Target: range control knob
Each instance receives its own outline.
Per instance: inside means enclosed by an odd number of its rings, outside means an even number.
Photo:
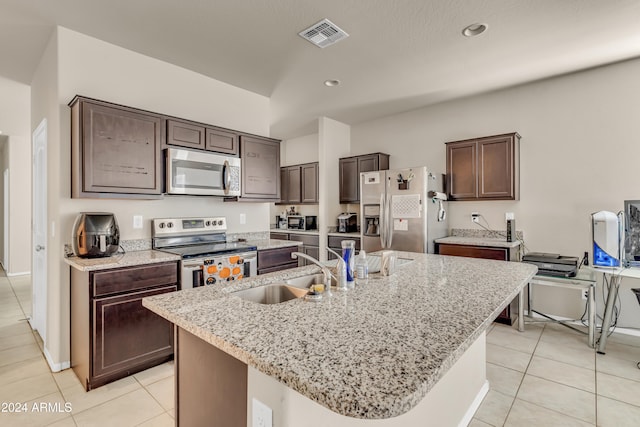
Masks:
[[[205,226],[209,227],[211,225],[211,221],[207,220],[205,223]]]
[[[224,223],[222,219],[221,218],[218,222],[218,225],[222,226]]]
[[[173,223],[172,222],[168,222],[167,225],[168,228],[172,228],[173,227]]]
[[[216,226],[218,224],[216,220],[214,220],[211,222],[213,226]]]
[[[159,223],[158,227],[161,229],[165,228],[165,224],[166,223],[162,222],[160,223]]]

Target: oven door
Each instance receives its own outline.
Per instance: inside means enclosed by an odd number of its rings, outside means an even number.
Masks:
[[[226,196],[240,196],[240,159],[235,157],[229,157],[206,152],[202,152],[182,149],[168,148],[166,152],[166,189],[168,194],[203,195]]]
[[[203,258],[190,259],[182,261],[181,289],[186,289],[208,285],[212,285],[239,280],[245,277],[251,277],[257,275],[257,252],[251,251],[234,254],[227,254],[218,256]]]

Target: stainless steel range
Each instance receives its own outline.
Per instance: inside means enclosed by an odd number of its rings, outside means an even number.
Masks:
[[[153,249],[176,254],[182,256],[181,267],[181,289],[196,287],[237,280],[257,274],[257,248],[242,242],[227,242],[226,235],[226,219],[222,217],[212,217],[208,218],[165,218],[153,220],[152,241]]]

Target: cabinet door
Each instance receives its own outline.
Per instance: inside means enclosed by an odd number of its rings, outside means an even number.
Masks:
[[[508,249],[502,248],[496,248],[477,246],[473,246],[449,244],[439,244],[438,253],[442,255],[462,256],[465,257],[501,260],[509,260]]]
[[[310,164],[305,164],[301,166],[301,199],[302,203],[318,203],[318,163],[312,163]]]
[[[301,170],[300,166],[290,166],[286,168],[286,185],[287,193],[286,197],[288,203],[301,203]]]
[[[270,239],[285,240],[289,240],[289,234],[285,233],[275,232],[271,232],[270,235]]]
[[[206,150],[218,152],[237,156],[239,152],[238,140],[238,136],[236,133],[221,129],[215,128],[207,128],[206,131],[205,146]]]
[[[243,136],[240,137],[241,147],[242,173],[242,197],[250,199],[273,200],[279,200],[280,196],[280,147],[278,141],[263,139],[255,137]]]
[[[361,172],[375,171],[379,170],[379,156],[376,154],[370,155],[360,156],[357,158],[358,166],[358,177]]]
[[[196,149],[205,149],[205,127],[196,123],[171,119],[167,120],[167,144]]]
[[[77,110],[72,113],[73,140],[72,155],[74,173],[72,189],[72,197],[100,197],[100,193],[137,194],[161,195],[162,189],[161,147],[163,121],[161,117],[134,109],[84,101],[80,101],[72,109],[82,108],[82,115],[80,119]],[[77,128],[81,126],[82,132]]]
[[[476,199],[477,195],[477,145],[476,141],[462,141],[464,142],[447,143],[447,171],[449,198],[452,200]]]
[[[514,168],[514,138],[508,135],[495,137],[485,138],[478,141],[478,155],[479,159],[478,166],[479,170],[478,197],[492,199],[513,199],[515,195]]]
[[[358,163],[357,157],[350,158],[339,159],[339,198],[340,203],[351,203],[359,201],[359,186]]]
[[[303,253],[312,257],[317,260],[319,259],[319,247],[315,246],[304,246],[303,249]],[[305,259],[303,259],[303,265],[310,265],[314,264],[312,262]]]
[[[176,291],[178,286],[174,285],[124,295],[95,299],[93,305],[94,343],[92,347],[93,355],[93,378],[119,371],[127,370],[144,363],[173,353],[173,324],[142,306],[142,298],[149,296]]]

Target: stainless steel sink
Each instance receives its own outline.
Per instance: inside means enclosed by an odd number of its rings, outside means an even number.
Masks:
[[[285,283],[295,287],[308,289],[312,284],[324,284],[324,275],[321,273],[316,273],[318,274],[307,275],[299,277],[286,280]],[[335,283],[332,284],[335,285]]]
[[[301,298],[307,295],[309,287],[313,284],[324,284],[324,275],[321,273],[298,277],[286,280],[285,283],[278,283],[237,291],[230,294],[244,300],[264,304],[276,304],[292,300],[296,298]]]
[[[285,302],[297,298],[305,297],[309,289],[279,283],[252,288],[231,293],[231,295],[237,296],[244,300],[264,304],[275,304]]]

